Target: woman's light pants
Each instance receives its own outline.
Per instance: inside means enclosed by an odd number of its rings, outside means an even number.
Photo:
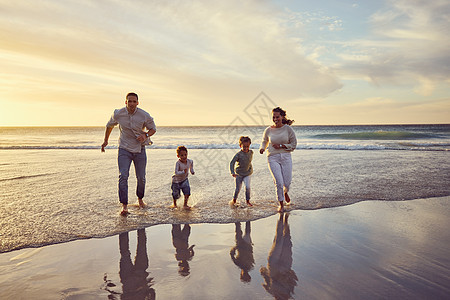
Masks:
[[[292,179],[292,162],[291,153],[279,153],[268,156],[268,160],[269,168],[273,178],[276,187],[277,197],[278,201],[281,202],[285,200],[284,193],[289,191],[289,189]]]

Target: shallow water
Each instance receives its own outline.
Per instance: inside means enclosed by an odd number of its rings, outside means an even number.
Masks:
[[[159,225],[106,238],[76,241],[34,249],[26,249],[0,254],[0,299],[172,299],[321,299],[447,299],[450,289],[450,261],[448,256],[450,211],[447,198],[439,198],[396,202],[388,201],[370,201],[347,206],[306,211],[296,210],[289,214],[279,215],[239,224],[190,224],[190,231],[178,232],[175,225]],[[179,229],[187,229],[183,224]]]
[[[126,218],[120,217],[117,193],[117,149],[109,149],[103,154],[99,150],[79,149],[55,149],[49,150],[36,149],[32,150],[0,150],[0,202],[4,206],[0,213],[0,253],[26,247],[34,247],[92,237],[104,237],[131,230],[159,224],[194,223],[225,223],[256,220],[276,213],[275,192],[265,156],[255,153],[253,163],[255,172],[252,176],[252,200],[256,206],[252,208],[229,209],[228,203],[234,191],[234,182],[228,171],[228,164],[236,149],[195,149],[189,151],[189,157],[194,160],[196,175],[189,176],[192,192],[190,203],[193,207],[192,211],[171,210],[170,180],[176,160],[174,149],[148,149],[147,183],[145,200],[149,205],[148,209],[130,208],[131,214]],[[313,209],[345,205],[366,200],[387,200],[391,201],[445,196],[450,195],[450,162],[446,151],[389,151],[298,150],[293,152],[294,172],[290,194],[293,203],[288,210]],[[135,176],[130,176],[129,189],[130,202],[134,201]],[[241,191],[240,200],[245,196]]]
[[[445,124],[435,125],[366,125],[344,126],[292,126],[299,142],[296,149],[363,150],[377,151],[390,150],[415,151],[450,151],[450,124]],[[105,127],[0,127],[0,150],[36,149],[99,149],[104,137]],[[189,149],[239,149],[238,140],[240,135],[248,135],[252,140],[252,148],[257,149],[260,144],[262,135],[266,126],[245,126],[241,124],[232,124],[237,126],[170,127],[157,127],[157,133],[151,138],[153,142],[152,149],[175,149],[179,145],[184,145]],[[117,128],[112,131],[107,149],[116,149],[119,132]]]

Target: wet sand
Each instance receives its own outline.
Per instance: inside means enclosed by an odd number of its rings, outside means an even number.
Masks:
[[[450,220],[449,197],[406,201],[366,201],[346,206],[313,210],[297,210],[254,221],[232,224],[158,225],[106,238],[82,240],[36,248],[26,249],[0,254],[0,299],[156,299],[289,299],[447,299],[450,292],[450,234],[449,230]]]

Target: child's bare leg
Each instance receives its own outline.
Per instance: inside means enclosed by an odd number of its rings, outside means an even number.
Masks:
[[[177,206],[176,201],[177,203],[177,199],[173,198],[173,203],[170,207],[172,208],[176,208]]]
[[[169,207],[172,208],[176,208],[177,206],[177,200],[180,196],[180,191],[177,184],[173,183],[172,182],[171,190],[172,188],[172,192],[173,204]]]
[[[140,198],[138,198],[139,207],[142,208],[143,208],[147,207],[146,203]]]
[[[188,200],[190,195],[184,195],[184,208],[190,208],[188,205]]]

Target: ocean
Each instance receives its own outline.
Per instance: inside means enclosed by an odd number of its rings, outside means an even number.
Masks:
[[[105,237],[132,230],[160,224],[213,223],[231,223],[257,220],[276,214],[275,190],[267,165],[267,157],[257,152],[265,126],[217,126],[213,127],[158,127],[157,133],[152,137],[153,145],[146,148],[148,158],[146,195],[144,199],[149,207],[145,209],[130,207],[131,214],[125,218],[119,216],[120,207],[117,194],[117,148],[118,128],[114,129],[105,153],[101,153],[100,148],[104,134],[104,127],[0,127],[0,253],[24,248],[41,246],[94,237]],[[290,193],[292,202],[288,210],[309,210],[347,205],[366,200],[397,201],[450,196],[450,125],[372,125],[368,126],[293,126],[299,143],[293,154],[293,180]],[[234,193],[234,182],[229,173],[229,162],[239,148],[237,141],[240,135],[249,135],[252,140],[254,174],[252,176],[252,208],[229,209],[228,203]],[[189,158],[194,160],[195,175],[189,175],[192,193],[190,200],[192,211],[174,210],[169,208],[172,201],[170,187],[172,173],[177,159],[175,150],[178,145],[185,145],[189,150]],[[129,186],[130,203],[134,202],[135,177],[130,175]],[[244,194],[242,190],[239,201],[243,201]]]

